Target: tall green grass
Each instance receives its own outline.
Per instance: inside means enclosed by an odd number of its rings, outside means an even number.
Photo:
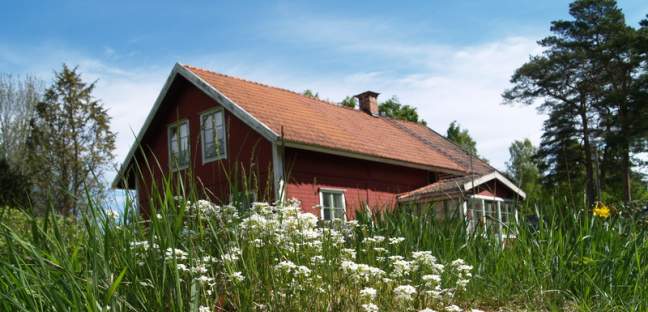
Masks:
[[[380,215],[358,214],[358,226],[337,228],[346,239],[341,247],[332,242],[334,238],[322,236],[321,255],[328,259],[321,269],[311,267],[330,288],[320,292],[310,278],[299,281],[302,288],[292,289],[295,276],[285,276],[273,268],[280,261],[289,260],[297,265],[309,265],[309,259],[316,255],[310,247],[296,246],[292,250],[277,246],[282,242],[268,240],[262,247],[255,246],[249,233],[241,236],[240,221],[250,214],[249,204],[241,199],[235,206],[220,206],[221,218],[197,214],[189,208],[206,193],[194,186],[177,185],[177,180],[167,179],[152,191],[151,220],[144,220],[136,211],[133,198],[127,198],[123,212],[117,219],[106,213],[102,203],[88,199],[88,210],[78,218],[64,218],[53,213],[37,217],[7,208],[0,210],[0,311],[197,311],[201,307],[217,310],[270,310],[274,311],[307,310],[362,310],[358,286],[340,269],[339,260],[345,257],[342,247],[356,250],[354,261],[381,267],[378,255],[363,243],[364,238],[378,236],[406,238],[403,243],[388,247],[390,254],[408,257],[413,251],[428,250],[446,264],[459,257],[474,267],[473,277],[465,290],[451,300],[463,307],[477,307],[487,310],[500,308],[540,310],[648,311],[648,286],[647,279],[648,248],[645,225],[632,217],[613,216],[607,220],[593,217],[590,211],[551,206],[543,207],[537,229],[522,222],[516,229],[517,238],[503,244],[495,237],[468,233],[462,219],[440,221],[431,215],[419,215],[406,208]],[[206,256],[220,258],[236,249],[240,249],[239,259],[231,263],[222,261],[208,266],[206,275],[214,277],[213,286],[208,287],[178,267],[183,264],[192,265]],[[377,302],[383,310],[403,310],[391,300],[393,286],[380,287]],[[421,308],[433,304],[419,296],[407,309]],[[166,254],[168,248],[183,250],[188,255]],[[138,242],[147,242],[149,249],[133,246]],[[420,277],[411,276],[408,282],[417,283]],[[243,280],[236,280],[235,272],[242,272]],[[184,193],[183,198],[177,198],[179,189]]]

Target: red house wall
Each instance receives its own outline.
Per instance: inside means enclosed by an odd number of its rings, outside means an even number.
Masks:
[[[348,220],[354,218],[356,209],[362,208],[364,203],[368,203],[371,208],[383,209],[393,207],[395,203],[395,196],[399,193],[415,189],[430,183],[434,178],[434,174],[424,170],[398,166],[363,160],[289,148],[285,149],[285,166],[287,173],[286,197],[291,198],[298,198],[302,203],[302,210],[320,216],[320,209],[315,206],[320,204],[319,194],[320,188],[328,188],[343,189],[345,193]]]
[[[137,181],[138,185],[141,211],[144,215],[148,215],[149,193],[153,180],[159,186],[164,176],[169,174],[168,126],[177,121],[185,119],[189,120],[191,156],[190,170],[196,178],[196,182],[204,187],[212,200],[227,202],[229,198],[229,185],[226,172],[232,177],[241,177],[243,170],[249,177],[252,171],[258,180],[255,184],[259,186],[260,199],[266,194],[272,194],[272,184],[270,171],[272,162],[272,147],[270,142],[240,120],[224,109],[224,115],[227,132],[227,159],[203,164],[201,152],[200,131],[200,114],[206,111],[220,106],[219,104],[183,78],[179,76],[170,88],[165,99],[144,136],[142,142],[142,146],[148,158],[148,166],[144,165],[143,158],[140,153],[138,160],[141,167],[145,167],[143,177]],[[189,173],[188,169],[182,172]]]

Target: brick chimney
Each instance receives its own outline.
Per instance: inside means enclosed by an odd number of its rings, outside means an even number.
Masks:
[[[366,91],[362,93],[355,96],[359,101],[359,106],[360,110],[370,115],[375,116],[379,115],[377,98],[379,93],[371,91]]]

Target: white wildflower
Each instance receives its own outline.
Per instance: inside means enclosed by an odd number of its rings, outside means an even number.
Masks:
[[[377,293],[376,289],[370,287],[366,287],[360,291],[360,296],[366,298],[370,300],[374,300],[376,297]]]
[[[289,272],[293,270],[297,267],[294,263],[288,260],[283,260],[285,261],[282,261],[273,267],[277,270],[285,272]]]
[[[384,241],[386,237],[382,236],[374,236],[372,237],[368,237],[363,240],[363,243],[370,244],[378,244]]]
[[[419,265],[426,266],[432,266],[437,263],[437,259],[433,256],[432,255],[430,251],[417,251],[412,253],[412,257],[414,262],[415,262]]]
[[[349,273],[355,272],[358,268],[358,264],[352,261],[346,261],[346,260],[341,262],[341,267],[344,272]]]
[[[201,312],[211,312],[209,307],[205,306],[200,306],[198,311]]]
[[[388,244],[393,245],[399,244],[400,243],[406,240],[405,239],[404,237],[395,237],[393,238],[389,238],[388,240]]]
[[[203,274],[208,272],[207,268],[202,264],[200,264],[191,268],[191,272],[195,274]]]
[[[394,294],[396,299],[399,300],[408,301],[413,299],[412,297],[417,293],[415,288],[413,286],[409,285],[400,285],[394,289]]]
[[[214,282],[214,278],[202,275],[197,278],[195,278],[195,280],[204,285],[212,284]]]
[[[342,248],[342,254],[343,258],[348,259],[355,259],[356,257],[356,251],[353,249],[348,248],[344,248],[343,250]]]
[[[185,264],[177,264],[176,269],[179,271],[188,272],[189,270]]]
[[[445,307],[445,311],[450,312],[462,312],[463,310],[459,307],[458,306],[453,304],[454,305],[452,305]]]
[[[308,267],[301,265],[295,269],[297,275],[301,277],[307,277],[310,275],[311,271]]]
[[[392,263],[393,268],[392,275],[396,277],[401,277],[410,273],[414,268],[412,264],[412,262],[403,260],[397,260]]]
[[[437,311],[430,308],[426,308],[424,309],[417,311],[419,312],[437,312]]]
[[[441,276],[434,274],[427,274],[429,275],[424,275],[423,274],[422,279],[428,286],[432,285],[435,285],[441,282]]]
[[[178,260],[184,260],[186,259],[188,254],[184,251],[180,249],[168,248],[167,248],[165,252],[166,259],[167,258],[171,258],[175,257]]]
[[[378,312],[379,310],[378,306],[372,303],[367,303],[369,304],[363,304],[362,307],[363,308],[365,312]]]
[[[311,263],[315,265],[317,264],[321,264],[325,262],[325,258],[324,257],[320,255],[316,255],[311,258]]]
[[[240,272],[235,272],[231,274],[230,273],[229,278],[230,280],[236,282],[241,282],[245,280],[245,279],[244,275]]]

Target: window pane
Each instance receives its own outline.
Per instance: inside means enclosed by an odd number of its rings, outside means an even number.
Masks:
[[[185,122],[180,125],[180,135],[181,137],[185,137],[188,136],[188,124]]]
[[[331,211],[332,213],[331,209],[325,208],[323,208],[323,219],[326,220],[332,220]]]
[[[214,131],[211,129],[205,129],[204,134],[205,145],[213,144],[214,140]]]
[[[329,193],[323,193],[323,207],[321,208],[330,208],[332,207],[331,198],[331,194]]]
[[[217,127],[222,127],[223,123],[223,116],[222,112],[216,112],[214,118],[214,125]]]
[[[344,219],[345,217],[345,210],[343,209],[337,209],[336,207],[335,212],[335,218],[338,219]]]
[[[334,204],[333,202],[335,208],[341,209],[345,208],[343,206],[342,198],[343,194],[339,193],[333,193],[332,195],[334,200]]]

